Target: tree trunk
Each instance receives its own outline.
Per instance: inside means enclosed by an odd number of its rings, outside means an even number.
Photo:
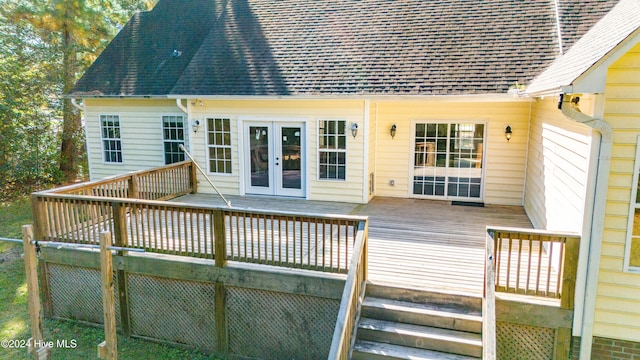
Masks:
[[[60,169],[63,174],[66,181],[71,181],[76,180],[78,173],[78,163],[80,148],[78,142],[81,126],[80,115],[71,103],[70,99],[63,99],[63,122],[60,163]],[[63,94],[68,94],[74,84],[77,65],[76,53],[73,40],[68,29],[64,26],[63,33]]]

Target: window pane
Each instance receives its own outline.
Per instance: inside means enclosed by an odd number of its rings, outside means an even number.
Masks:
[[[640,267],[640,209],[635,209],[634,213],[634,217],[631,242],[630,257],[629,266]]]
[[[209,151],[209,171],[213,173],[232,173],[231,166],[231,134],[230,119],[216,118],[209,118],[207,121],[207,137],[206,135]]]

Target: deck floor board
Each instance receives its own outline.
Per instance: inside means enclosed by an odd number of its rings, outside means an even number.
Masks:
[[[369,281],[416,288],[439,288],[481,293],[483,284],[485,235],[487,226],[533,228],[522,206],[498,206],[474,207],[453,205],[445,201],[377,197],[365,205],[332,202],[310,201],[253,196],[229,196],[232,206],[260,210],[299,211],[320,214],[344,214],[369,216]],[[183,196],[175,201],[192,203],[223,204],[221,200],[213,195],[199,194]]]

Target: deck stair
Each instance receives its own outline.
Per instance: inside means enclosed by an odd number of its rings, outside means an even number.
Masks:
[[[459,360],[478,359],[482,357],[482,319],[481,310],[482,298],[478,297],[441,292],[434,292],[368,284],[357,331],[357,338],[351,359],[418,359],[441,360]]]

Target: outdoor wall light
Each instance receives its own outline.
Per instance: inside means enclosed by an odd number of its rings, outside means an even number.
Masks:
[[[390,134],[393,140],[394,136],[395,137],[397,129],[397,125],[395,124],[393,124],[390,129]]]
[[[354,122],[351,126],[351,133],[354,138],[355,139],[357,135],[358,129],[358,124]]]
[[[193,119],[192,126],[193,132],[196,133],[199,129],[200,125],[200,121],[196,119],[194,121]]]
[[[512,136],[512,129],[510,125],[507,125],[505,128],[505,137],[507,140],[509,142]]]

